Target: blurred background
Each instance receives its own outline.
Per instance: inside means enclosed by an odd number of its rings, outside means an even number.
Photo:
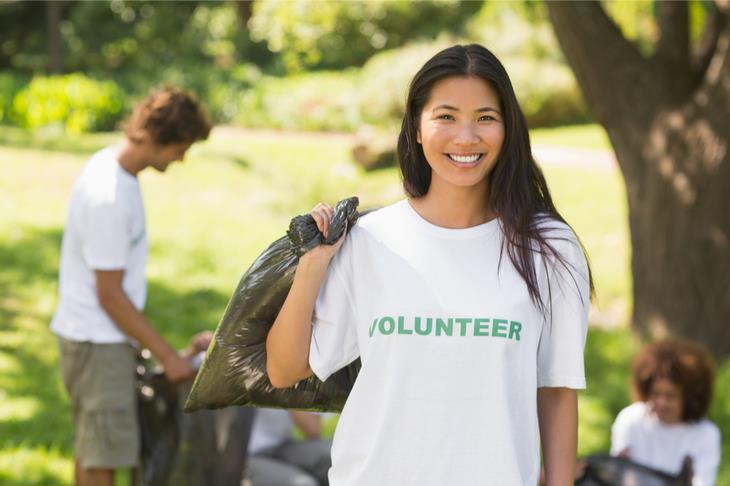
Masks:
[[[580,395],[580,455],[607,451],[612,418],[631,401],[628,384],[630,360],[643,340],[672,333],[698,340],[710,347],[721,366],[711,417],[724,432],[724,459],[718,484],[730,484],[730,333],[730,223],[728,219],[730,119],[730,19],[724,2],[693,2],[613,1],[564,4],[523,1],[275,1],[0,1],[0,484],[72,484],[71,422],[57,367],[55,340],[47,327],[56,304],[58,256],[71,183],[91,153],[121,139],[120,127],[133,105],[157,84],[171,84],[195,91],[217,123],[209,141],[194,146],[185,162],[165,175],[141,173],[151,245],[147,315],[169,340],[182,348],[195,331],[214,329],[241,274],[268,243],[285,233],[290,217],[307,211],[317,202],[359,195],[362,207],[382,206],[403,197],[393,152],[409,81],[424,61],[453,43],[482,42],[504,62],[529,125],[535,156],[542,165],[558,207],[581,238],[591,258],[597,288],[586,355],[589,388]]]

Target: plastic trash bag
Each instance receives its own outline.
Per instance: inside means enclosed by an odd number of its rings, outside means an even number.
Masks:
[[[137,370],[138,413],[141,432],[141,465],[134,473],[131,482],[133,486],[227,486],[240,484],[246,464],[246,456],[255,410],[251,408],[233,407],[214,411],[204,410],[189,414],[183,413],[182,402],[192,386],[190,381],[172,385],[161,372],[156,371],[151,361],[141,360]]]
[[[335,412],[340,412],[360,369],[359,359],[334,374],[323,383],[315,375],[287,389],[276,389],[271,385],[266,372],[266,337],[288,294],[300,256],[321,244],[335,244],[346,229],[356,223],[358,199],[354,197],[337,202],[326,240],[319,231],[313,218],[309,214],[295,217],[291,222],[287,235],[273,242],[254,262],[242,277],[226,308],[185,405],[185,412],[206,408],[211,409],[234,405],[260,406]]]
[[[583,474],[575,482],[575,486],[691,486],[691,468],[690,464],[685,464],[681,472],[676,476],[633,462],[627,458],[604,455],[594,455],[585,459],[587,463]]]

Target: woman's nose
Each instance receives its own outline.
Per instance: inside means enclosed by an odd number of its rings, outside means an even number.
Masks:
[[[465,123],[459,126],[454,142],[459,145],[472,145],[477,143],[480,141],[480,137],[477,131],[476,126],[472,123]]]

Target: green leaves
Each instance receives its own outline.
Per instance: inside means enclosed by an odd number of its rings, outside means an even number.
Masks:
[[[113,81],[97,81],[78,73],[61,76],[35,77],[26,88],[19,91],[13,99],[10,116],[15,123],[23,128],[34,129],[55,124],[61,125],[66,132],[75,134],[88,132],[113,129],[123,112],[125,98],[123,93]]]

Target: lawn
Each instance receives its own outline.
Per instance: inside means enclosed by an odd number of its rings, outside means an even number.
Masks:
[[[332,201],[354,194],[360,196],[362,208],[381,206],[402,197],[397,170],[387,169],[366,173],[352,163],[347,138],[332,136],[266,136],[225,130],[215,131],[208,142],[194,146],[184,164],[173,165],[165,175],[145,171],[140,177],[146,202],[151,253],[148,266],[149,288],[147,315],[164,336],[181,348],[195,331],[214,328],[242,272],[271,241],[284,233],[292,216],[306,212],[319,200]],[[70,186],[90,152],[120,138],[117,133],[68,138],[56,134],[32,135],[3,127],[0,131],[0,355],[0,485],[71,485],[71,427],[66,398],[58,375],[55,342],[47,327],[56,303],[58,255]],[[608,434],[613,415],[629,401],[626,383],[628,363],[638,344],[625,326],[630,306],[629,252],[624,188],[618,171],[604,168],[545,167],[545,171],[558,207],[579,234],[591,258],[597,290],[586,357],[589,389],[580,395],[580,454],[603,451],[608,447]],[[579,138],[578,148],[601,148],[600,129],[584,128],[536,133],[541,144],[568,144]],[[724,368],[712,417],[722,425],[730,426],[730,369]],[[726,465],[723,478],[730,484],[730,469]],[[730,444],[726,440],[726,464]]]

